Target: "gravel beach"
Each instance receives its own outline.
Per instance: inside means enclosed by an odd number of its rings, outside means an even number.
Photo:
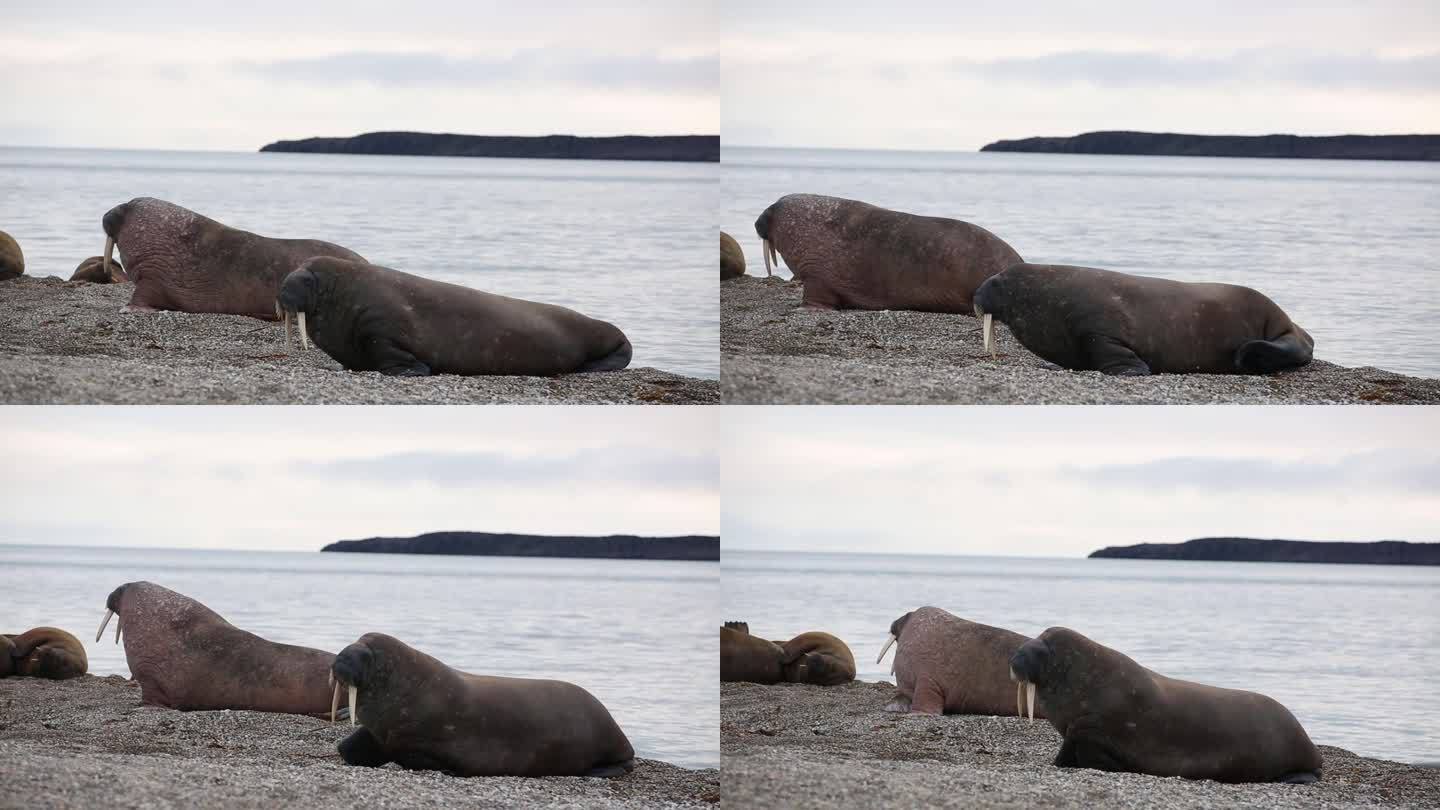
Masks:
[[[887,714],[881,710],[896,692],[890,683],[856,682],[841,686],[721,684],[721,746],[725,801],[728,806],[800,807],[1131,808],[1285,808],[1440,807],[1440,770],[1360,757],[1342,749],[1320,745],[1324,760],[1323,781],[1309,785],[1241,785],[1052,767],[1061,739],[1048,723],[1011,718],[956,716],[937,717]]]
[[[476,403],[565,404],[713,404],[719,402],[719,383],[646,368],[555,377],[466,377],[447,375],[419,378],[394,378],[374,372],[349,372],[316,347],[307,352],[284,348],[282,325],[239,316],[174,313],[121,314],[131,294],[130,284],[108,285],[23,276],[0,283],[0,403],[17,404],[464,404]]]
[[[436,772],[407,772],[393,765],[378,769],[345,766],[334,745],[351,731],[350,725],[300,716],[237,711],[184,712],[140,705],[140,687],[119,676],[85,676],[67,682],[15,677],[0,681],[0,807],[49,808],[106,807],[172,808],[297,806],[311,808],[494,807],[611,808],[706,807],[719,802],[719,770],[687,770],[662,762],[641,759],[633,772],[619,779],[561,778],[456,778]]]
[[[1140,378],[1109,377],[1097,372],[1073,372],[1052,365],[1020,346],[1001,323],[995,326],[998,362],[983,352],[977,319],[965,316],[899,311],[825,311],[800,308],[802,285],[798,282],[747,276],[721,282],[722,398],[726,404],[1213,404],[1440,404],[1440,380],[1412,377],[1369,367],[1347,368],[1318,360],[1298,370],[1267,376],[1217,375],[1159,375]]]

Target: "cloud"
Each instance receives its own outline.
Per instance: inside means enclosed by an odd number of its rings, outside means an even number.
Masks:
[[[960,61],[953,63],[953,71],[995,81],[1057,84],[1079,82],[1116,87],[1147,85],[1191,86],[1248,82],[1305,86],[1321,89],[1350,88],[1403,92],[1440,90],[1440,51],[1404,58],[1388,58],[1366,53],[1311,53],[1265,49],[1251,49],[1226,54],[1208,55],[1186,55],[1141,51],[1120,52],[1080,50],[987,61]]]
[[[433,52],[391,52],[353,51],[318,57],[242,64],[241,69],[269,79],[324,84],[366,82],[382,85],[489,86],[496,85],[559,85],[611,92],[634,91],[673,94],[717,94],[721,61],[716,55],[668,59],[657,55],[613,56],[532,49],[519,51],[506,57],[459,57]]]
[[[1329,462],[1312,459],[1301,462],[1289,462],[1253,457],[1169,457],[1141,463],[1102,465],[1091,467],[1067,466],[1062,469],[1060,478],[1093,486],[1106,486],[1154,491],[1177,489],[1223,493],[1242,491],[1264,492],[1374,491],[1397,490],[1418,493],[1440,492],[1440,459],[1403,450],[1379,450],[1349,456]]]
[[[412,452],[364,458],[302,463],[290,469],[310,477],[339,481],[390,484],[419,483],[441,487],[470,487],[480,484],[512,486],[545,485],[559,489],[571,485],[596,484],[646,487],[671,490],[684,489],[719,491],[719,462],[713,453],[670,451],[629,446],[583,449],[564,455],[524,456],[499,452]]]

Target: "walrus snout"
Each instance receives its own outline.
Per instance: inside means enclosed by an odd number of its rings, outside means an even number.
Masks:
[[[285,347],[289,349],[291,338],[290,315],[295,313],[302,347],[308,351],[309,345],[306,317],[307,310],[312,310],[318,284],[318,280],[308,267],[312,259],[301,264],[299,268],[287,275],[283,281],[275,303],[276,319],[284,322]]]
[[[120,614],[120,605],[126,585],[121,585],[112,591],[106,599],[106,612],[99,626],[95,640],[98,644],[105,629],[112,617],[116,620],[115,643],[119,643],[121,635],[122,621]]]
[[[1033,723],[1036,690],[1038,684],[1043,682],[1051,654],[1049,647],[1042,641],[1034,639],[1023,644],[1012,656],[1009,662],[1010,679],[1016,683],[1016,702],[1017,716],[1026,716],[1022,708],[1028,709],[1028,718]],[[1025,703],[1022,707],[1022,695]]]
[[[332,686],[331,723],[335,721],[339,700],[341,684],[347,687],[351,726],[356,725],[358,716],[357,701],[359,688],[365,685],[367,676],[373,659],[373,652],[366,646],[357,642],[346,647],[336,658],[331,667],[329,679]]]
[[[765,209],[755,222],[755,229],[762,242],[762,252],[768,276],[773,275],[773,268],[779,266],[779,260],[774,246],[774,242],[771,230],[774,209],[780,203],[776,202]]]
[[[980,285],[977,289],[972,299],[974,316],[982,320],[982,330],[983,350],[995,358],[993,331],[993,325],[994,317],[999,314],[1001,293],[998,277],[992,276]]]
[[[102,229],[106,236],[103,252],[103,275],[107,278],[111,276],[111,269],[114,245],[118,239],[120,231],[124,223],[125,213],[128,203],[112,207],[102,218]]]

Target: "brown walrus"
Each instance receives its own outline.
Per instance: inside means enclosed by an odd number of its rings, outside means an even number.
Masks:
[[[1004,322],[1022,345],[1043,359],[1073,370],[1096,370],[1113,375],[1145,375],[1155,373],[1269,373],[1303,366],[1312,360],[1314,340],[1266,296],[1248,287],[1216,283],[1191,283],[1125,274],[1092,268],[1021,263],[987,280],[975,294],[974,313],[983,319],[984,348],[990,352],[992,320]]]
[[[405,376],[422,376],[432,374],[549,376],[577,372],[596,372],[622,369],[630,363],[632,348],[626,336],[616,326],[559,306],[506,297],[356,261],[321,256],[306,261],[286,277],[273,308],[285,317],[296,313],[303,342],[308,334],[319,347],[347,369]]]
[[[1253,692],[1221,688],[1170,678],[1146,669],[1128,657],[1066,628],[1054,627],[1020,646],[1009,661],[1012,679],[1037,693],[1040,707],[1064,740],[1053,765],[1231,782],[1311,782],[1319,780],[1322,762],[1320,753],[1292,713],[1273,699]]]
[[[113,247],[118,246],[129,278],[136,286],[125,312],[168,310],[195,313],[227,313],[269,320],[276,319],[275,300],[284,278],[306,259],[319,255],[364,261],[357,253],[332,243],[307,239],[273,239],[233,228],[180,206],[158,199],[141,197],[111,208],[101,220],[106,239],[102,265],[107,273]]]
[[[18,277],[24,273],[25,264],[23,253],[17,241],[7,233],[0,231],[0,281]]]
[[[737,241],[727,233],[720,231],[720,278],[724,280],[741,276],[745,274],[745,259],[743,251]]]
[[[362,726],[337,746],[347,764],[376,767],[392,761],[411,769],[442,770],[458,776],[621,776],[634,768],[634,749],[605,706],[585,689],[567,682],[475,675],[458,671],[386,634],[368,633],[340,652],[332,667],[335,706],[343,686],[349,693],[351,723]]]
[[[121,262],[114,260],[110,261],[108,272],[103,256],[94,256],[83,260],[76,268],[69,280],[103,284],[114,283],[123,283],[129,280],[125,273]]]
[[[784,652],[781,646],[775,642],[750,635],[747,622],[728,622],[720,628],[720,681],[725,682],[749,682],[765,684],[779,683],[784,680],[783,660]]]
[[[1010,657],[1029,637],[1011,631],[965,620],[939,608],[926,606],[905,614],[891,624],[890,635],[876,660],[879,664],[892,644],[896,645],[893,667],[898,693],[884,711],[936,714],[1024,715],[1017,692],[1010,680],[1008,670]],[[1033,702],[1029,708],[1031,720],[1034,716]]]
[[[5,636],[8,650],[0,649],[0,654],[5,660],[0,663],[0,675],[10,675],[47,678],[60,680],[77,677],[86,673],[88,669],[88,658],[82,643],[70,633],[54,627],[38,627],[17,635]]]
[[[779,199],[764,211],[755,223],[768,273],[778,252],[804,287],[802,301],[805,306],[825,309],[902,310],[970,314],[973,309],[972,294],[987,278],[1022,260],[1017,252],[1000,238],[979,226],[957,220],[903,213],[852,200],[808,194],[790,194]]]
[[[328,673],[335,656],[320,650],[272,642],[236,627],[198,601],[150,582],[130,582],[115,589],[106,600],[107,611],[96,635],[97,642],[112,616],[116,616],[116,640],[123,638],[126,657],[133,679],[141,685],[141,702],[183,710],[244,709],[271,712],[320,715],[329,713],[331,692]]]

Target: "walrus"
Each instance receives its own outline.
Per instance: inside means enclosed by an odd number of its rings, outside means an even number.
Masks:
[[[329,712],[331,692],[328,674],[335,655],[320,650],[272,642],[236,627],[198,601],[158,585],[141,581],[120,585],[106,599],[107,610],[96,636],[97,643],[113,615],[116,620],[116,642],[123,636],[125,654],[133,679],[141,685],[141,702],[182,710],[242,709],[268,712],[321,715]]]
[[[985,351],[992,351],[993,319],[1005,323],[1021,344],[1040,357],[1070,370],[1096,370],[1109,375],[1145,375],[1157,373],[1223,373],[1266,374],[1307,365],[1312,360],[1314,340],[1265,295],[1247,287],[1217,283],[1194,283],[1139,276],[1085,267],[1020,263],[991,278],[976,291],[973,313],[981,318]]]
[[[23,253],[17,241],[6,232],[0,230],[0,281],[18,277],[24,273],[25,264]]]
[[[342,687],[348,691],[351,723],[361,727],[336,746],[347,764],[377,767],[393,761],[407,769],[440,770],[459,776],[621,776],[634,768],[634,749],[605,706],[585,689],[568,682],[475,675],[458,671],[388,635],[369,632],[340,652],[331,668],[334,684],[332,707],[338,703]]]
[[[720,278],[724,280],[738,277],[745,274],[745,259],[743,251],[737,241],[726,232],[720,231]]]
[[[15,670],[15,662],[11,655],[15,646],[9,635],[0,634],[0,677],[7,677],[13,674]]]
[[[1166,677],[1143,667],[1124,655],[1065,627],[1053,627],[1018,647],[1009,661],[1012,680],[1038,697],[1041,710],[1064,739],[1053,765],[1228,782],[1313,782],[1319,779],[1322,766],[1321,754],[1291,712],[1270,697],[1251,692],[1215,687]]]
[[[803,286],[802,305],[822,309],[903,310],[971,314],[973,293],[987,278],[1022,260],[1013,248],[986,229],[963,221],[894,211],[853,200],[809,194],[791,194],[780,198],[763,212],[755,222],[768,275],[782,257]]]
[[[810,631],[799,635],[781,644],[782,655],[781,663],[785,681],[793,683],[806,683],[824,686],[838,685],[855,679],[856,668],[852,652],[841,639],[828,633],[817,631]]]
[[[897,695],[884,711],[903,713],[1021,716],[1025,715],[1009,679],[1008,668],[1011,655],[1029,637],[1011,631],[963,619],[937,607],[926,606],[907,613],[891,623],[889,636],[875,662],[880,663],[892,644],[897,645],[891,672],[896,676]],[[1030,708],[1031,720],[1035,716],[1033,703]]]
[[[619,328],[563,307],[511,298],[429,279],[359,261],[322,257],[307,260],[286,277],[273,308],[286,319],[296,314],[303,344],[308,334],[318,346],[347,369],[405,376],[423,376],[433,374],[551,376],[575,372],[596,372],[623,369],[629,364],[633,349]]]
[[[59,680],[77,677],[86,673],[88,669],[88,658],[82,643],[75,636],[61,629],[50,627],[38,627],[17,635],[5,636],[8,650],[0,649],[5,661],[0,664],[0,675],[10,675],[47,678]]]
[[[141,197],[111,208],[101,219],[106,237],[102,267],[107,274],[114,247],[118,247],[129,278],[136,286],[125,312],[172,310],[191,313],[226,313],[270,320],[277,318],[273,305],[283,279],[306,259],[321,255],[363,261],[362,257],[345,247],[312,239],[275,239],[232,228],[195,212],[163,200]]]
[[[121,262],[112,258],[107,272],[104,257],[94,256],[83,260],[76,268],[69,280],[103,284],[114,283],[123,283],[129,280],[125,273]]]
[[[750,635],[747,622],[728,622],[720,628],[720,681],[725,682],[748,682],[766,684],[774,684],[785,680],[784,663],[785,652],[779,643]]]

